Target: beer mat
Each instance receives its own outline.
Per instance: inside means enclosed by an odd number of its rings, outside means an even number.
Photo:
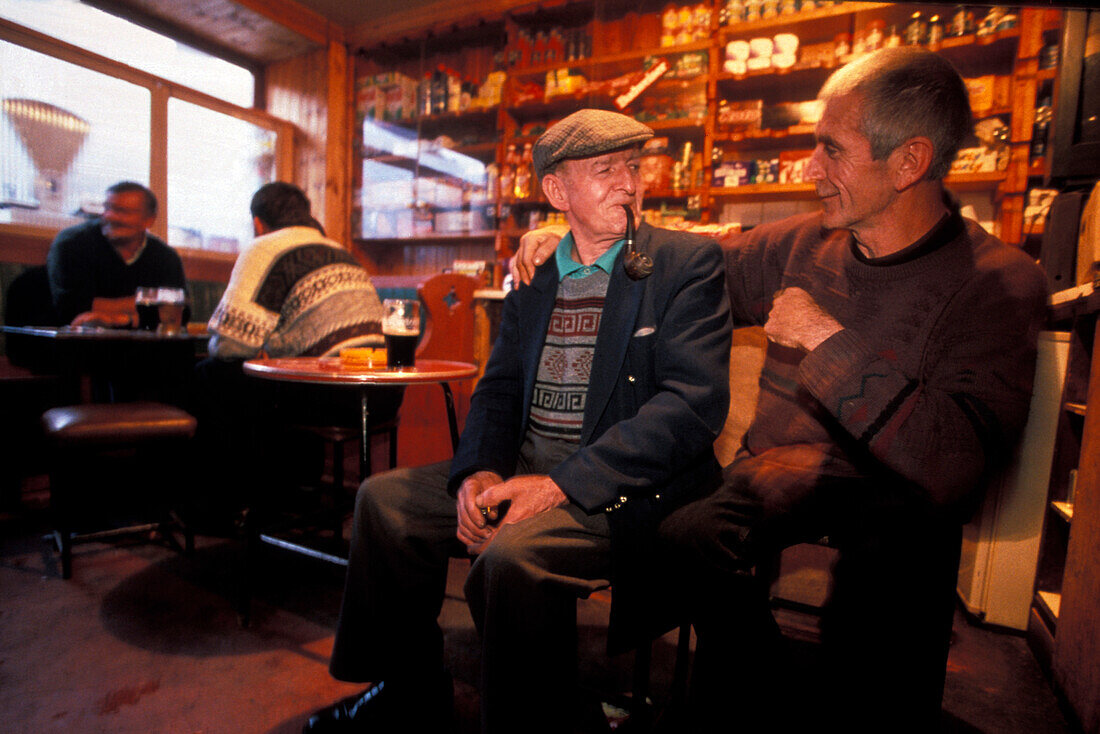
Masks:
[[[333,371],[354,373],[359,372],[364,372],[383,371],[387,369],[385,361],[380,363],[360,362],[348,362],[340,357],[320,357],[317,362],[320,369]]]

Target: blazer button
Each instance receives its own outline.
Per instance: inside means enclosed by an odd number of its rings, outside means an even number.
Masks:
[[[634,383],[635,381],[635,377],[632,375],[628,375],[627,377],[627,381],[631,383]]]

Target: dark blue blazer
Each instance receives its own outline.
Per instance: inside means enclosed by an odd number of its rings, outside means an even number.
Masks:
[[[656,523],[668,512],[714,486],[720,472],[711,447],[725,420],[729,402],[728,379],[731,325],[722,251],[713,239],[641,225],[637,234],[637,248],[651,257],[656,265],[651,277],[633,282],[624,273],[621,253],[613,268],[597,338],[579,449],[549,473],[571,501],[589,513],[609,511],[613,557],[613,597],[610,644],[614,650],[635,624],[624,613],[644,587]],[[557,293],[558,273],[553,257],[535,272],[532,285],[511,291],[504,301],[499,334],[484,373],[475,390],[460,443],[453,460],[449,487],[454,493],[465,477],[479,470],[491,470],[506,478],[515,473],[545,336]]]

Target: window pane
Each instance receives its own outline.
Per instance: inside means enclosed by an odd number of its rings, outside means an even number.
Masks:
[[[0,221],[30,223],[59,228],[78,221],[77,212],[99,213],[106,187],[121,180],[134,180],[148,185],[150,152],[150,95],[147,89],[0,40],[0,207]]]
[[[252,238],[250,199],[259,186],[274,179],[276,132],[178,99],[170,99],[168,110],[168,207],[169,245],[234,253]]]
[[[244,107],[252,107],[254,102],[254,76],[249,70],[179,43],[174,40],[121,18],[73,0],[1,0],[0,15],[19,24],[87,50]]]

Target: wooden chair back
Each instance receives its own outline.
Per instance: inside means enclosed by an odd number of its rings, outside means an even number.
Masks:
[[[423,336],[417,350],[417,357],[428,359],[442,359],[469,362],[474,362],[474,292],[478,286],[478,281],[471,276],[451,273],[443,273],[431,277],[419,286],[418,293],[427,313],[422,315]]]

